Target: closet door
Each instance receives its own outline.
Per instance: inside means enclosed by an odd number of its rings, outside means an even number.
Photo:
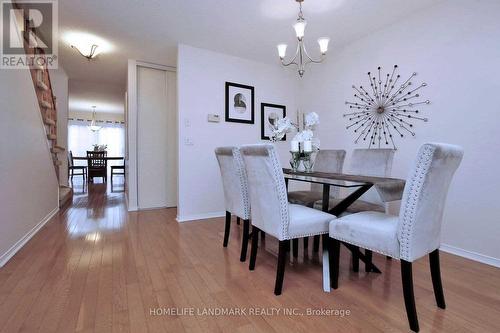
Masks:
[[[144,209],[176,206],[176,192],[177,188],[176,173],[176,128],[175,73],[162,70],[138,66],[137,71],[137,161],[138,209]]]

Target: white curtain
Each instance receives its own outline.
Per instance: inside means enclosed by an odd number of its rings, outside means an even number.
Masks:
[[[93,150],[93,144],[107,145],[107,155],[115,157],[116,156],[124,157],[125,151],[125,129],[124,124],[99,123],[102,128],[96,132],[92,132],[88,127],[88,123],[86,122],[70,120],[68,123],[68,151],[72,151],[73,156],[86,156],[86,151]],[[124,162],[122,161],[110,161],[108,165],[118,165]],[[86,161],[75,161],[75,164],[85,165]]]

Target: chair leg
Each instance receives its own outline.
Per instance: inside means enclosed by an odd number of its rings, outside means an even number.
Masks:
[[[265,240],[265,232],[261,231],[261,240]]]
[[[225,225],[225,229],[224,236],[223,247],[227,247],[230,231],[231,213],[227,211],[226,210]]]
[[[281,295],[282,291],[282,287],[284,278],[286,259],[287,247],[288,241],[286,240],[284,241],[280,241],[279,244],[279,249],[278,260],[277,271],[275,287],[274,294],[277,295]]]
[[[367,249],[365,251],[366,262],[365,263],[365,272],[371,272],[372,255],[372,251]]]
[[[437,305],[440,308],[445,309],[446,307],[443,290],[440,271],[439,249],[437,249],[429,254],[430,266],[431,273],[434,292]]]
[[[250,224],[249,220],[244,220],[243,230],[243,234],[241,251],[240,260],[241,262],[245,262],[246,260],[248,243],[249,235],[249,224]]]
[[[292,243],[293,247],[293,257],[296,258],[298,257],[298,243],[299,245],[298,239],[293,239]]]
[[[331,288],[336,289],[338,288],[339,267],[340,249],[340,241],[332,238],[330,238],[329,243],[329,250],[330,254],[329,258],[330,270],[330,280]]]
[[[309,237],[304,237],[303,239],[304,253],[307,253],[308,249],[308,245]]]
[[[313,246],[313,252],[319,252],[320,238],[319,234],[318,236],[317,234],[315,237],[314,235]]]
[[[251,250],[250,259],[249,270],[253,270],[255,269],[255,265],[257,253],[258,245],[258,235],[260,230],[257,227],[253,226],[252,229],[252,239]]]
[[[237,221],[237,225],[240,225],[240,219],[238,216],[236,220]]]
[[[352,268],[354,272],[359,272],[359,257],[357,251],[353,251],[352,254]],[[359,247],[355,246],[352,247],[356,249],[359,251]]]
[[[419,331],[419,327],[416,309],[414,295],[412,273],[412,263],[401,259],[401,273],[403,288],[405,306],[409,323],[411,330],[417,332]]]

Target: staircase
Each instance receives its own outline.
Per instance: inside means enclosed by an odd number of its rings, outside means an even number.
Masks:
[[[49,71],[46,65],[40,65],[36,64],[30,67],[30,71],[40,110],[45,130],[48,145],[57,179],[60,183],[59,174],[59,170],[65,157],[65,148],[58,145],[57,136],[57,120],[56,97],[53,93]],[[62,207],[67,203],[72,202],[73,192],[72,188],[63,185],[59,185],[59,206]],[[27,55],[37,54],[43,57],[44,53],[43,49],[38,47],[32,48],[29,47],[29,34],[27,33],[29,25],[26,20],[25,26],[24,47]],[[32,44],[37,43],[32,40]]]

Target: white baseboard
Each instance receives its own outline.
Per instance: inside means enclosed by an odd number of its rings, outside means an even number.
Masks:
[[[445,252],[469,259],[500,268],[500,259],[489,256],[471,251],[466,250],[453,246],[445,244],[441,244],[440,249]]]
[[[27,233],[19,240],[8,250],[0,256],[0,267],[2,267],[22,248],[41,228],[59,211],[59,207],[56,207],[44,218]]]
[[[221,211],[219,212],[215,212],[198,214],[186,215],[180,216],[179,214],[175,219],[179,222],[184,222],[197,220],[201,220],[213,218],[221,217],[225,216],[226,212],[225,211]]]

